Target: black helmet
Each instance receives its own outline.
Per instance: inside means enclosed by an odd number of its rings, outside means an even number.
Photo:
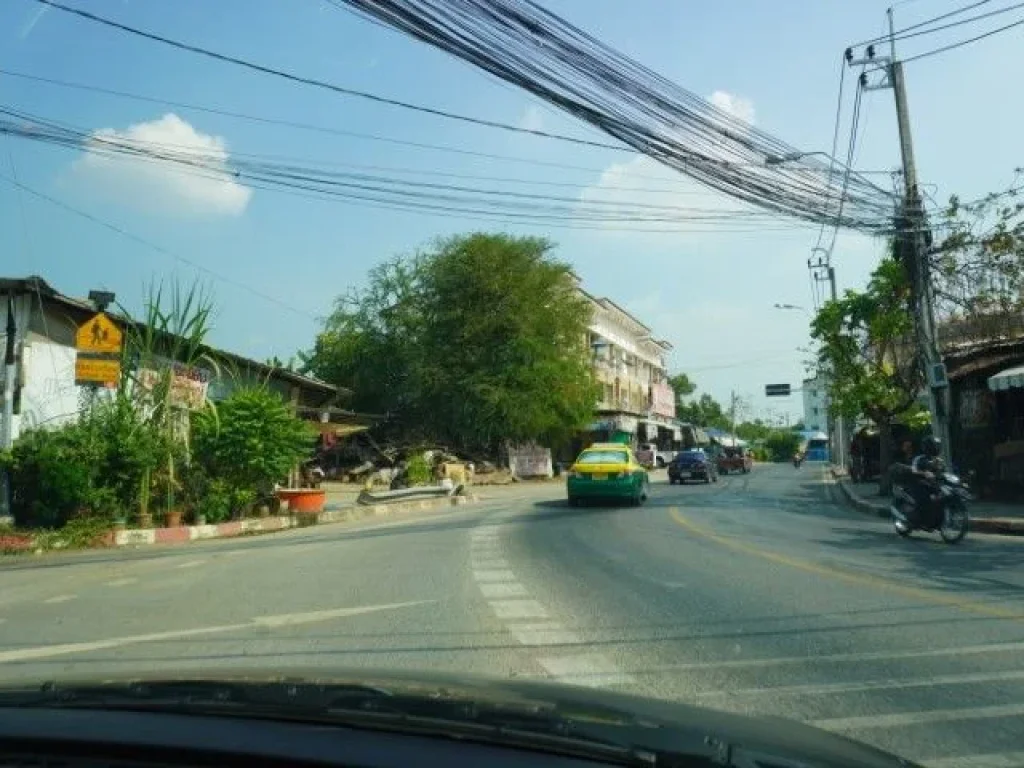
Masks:
[[[922,445],[923,453],[928,456],[935,457],[939,456],[941,452],[941,443],[939,439],[934,437],[929,436],[924,439]]]

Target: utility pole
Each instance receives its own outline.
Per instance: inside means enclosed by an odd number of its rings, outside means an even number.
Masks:
[[[816,282],[828,282],[830,287],[830,297],[832,302],[837,301],[837,291],[835,269],[831,262],[831,252],[819,247],[814,249],[814,252],[821,251],[825,257],[819,256],[817,261],[808,260],[808,266],[811,271],[812,277]],[[829,438],[833,445],[836,462],[841,468],[846,466],[845,430],[843,417],[839,415],[833,418],[830,413],[826,412],[829,429]],[[830,383],[826,381],[826,399],[830,405],[831,399],[827,394]],[[829,372],[818,371],[823,375],[830,376]]]
[[[9,450],[13,443],[13,413],[16,371],[16,325],[13,296],[8,296],[6,330],[6,340],[4,360],[3,411],[3,420],[0,426],[0,449]]]
[[[875,84],[868,84],[867,72],[861,73],[860,86],[866,90],[876,90],[892,88],[895,100],[905,188],[902,219],[906,225],[899,234],[907,238],[910,254],[908,268],[914,309],[916,346],[928,391],[933,435],[941,440],[942,454],[947,466],[951,465],[951,452],[947,402],[948,384],[935,333],[932,281],[930,274],[929,236],[920,193],[913,147],[905,81],[902,62],[896,61],[893,12],[891,7],[887,11],[890,33],[890,57],[876,57],[874,47],[868,45],[865,58],[854,60],[852,50],[846,49],[846,61],[851,66],[873,66],[883,72],[883,79]]]
[[[730,406],[731,418],[731,432],[734,439],[736,438],[736,415],[737,397],[735,392],[733,389],[731,392]]]

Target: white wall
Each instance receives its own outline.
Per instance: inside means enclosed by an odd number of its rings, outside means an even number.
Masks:
[[[20,414],[15,416],[13,435],[15,440],[22,431],[40,426],[56,426],[76,418],[80,407],[82,388],[74,385],[76,349],[31,337],[23,346],[21,379],[22,383]]]
[[[828,432],[827,398],[825,380],[821,377],[803,381],[803,408],[805,429]]]

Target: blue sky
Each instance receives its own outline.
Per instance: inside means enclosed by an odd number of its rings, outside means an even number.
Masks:
[[[318,322],[336,296],[361,283],[372,266],[396,254],[409,253],[437,236],[482,228],[543,235],[558,243],[557,255],[573,264],[589,290],[626,306],[675,345],[670,367],[691,373],[701,389],[725,400],[733,389],[763,415],[769,407],[799,414],[799,400],[767,402],[762,385],[801,379],[807,317],[773,309],[774,302],[813,306],[806,264],[817,232],[784,219],[758,232],[717,231],[662,234],[524,226],[363,207],[163,173],[144,172],[123,162],[97,162],[77,152],[5,137],[0,138],[0,173],[161,247],[159,252],[21,191],[0,179],[0,271],[5,275],[41,274],[61,292],[82,296],[94,287],[112,288],[127,305],[138,307],[146,284],[155,279],[193,280],[197,272],[183,260],[201,263],[232,282],[206,277],[218,304],[215,344],[258,358],[289,355],[311,344]],[[538,188],[496,179],[556,182],[571,196],[686,204],[696,190],[671,172],[628,153],[588,148],[457,123],[307,88],[126,36],[24,0],[0,3],[0,65],[3,69],[351,132],[519,158],[499,160],[264,124],[174,107],[76,91],[0,75],[0,104],[90,130],[106,130],[218,151],[303,158],[318,165],[376,166],[420,172],[419,181],[439,172],[494,177],[487,185],[533,192]],[[673,0],[543,0],[547,7],[700,96],[727,102],[762,128],[809,152],[830,149],[840,58],[845,45],[883,33],[887,3],[870,0],[796,0],[697,2]],[[173,4],[124,0],[68,1],[144,29],[338,84],[481,117],[600,140],[598,132],[461,62],[319,0],[176,0]],[[1024,34],[1018,29],[968,47],[906,65],[919,174],[937,200],[955,192],[969,198],[1004,186],[1022,161],[1019,140],[1024,105],[1007,84],[1024,80]],[[890,171],[900,160],[891,91],[865,93],[856,166],[869,171]],[[862,285],[879,253],[878,243],[841,233],[833,256],[841,289]],[[896,6],[897,28],[958,7],[942,0],[912,0]],[[990,23],[900,43],[905,57],[994,26]]]

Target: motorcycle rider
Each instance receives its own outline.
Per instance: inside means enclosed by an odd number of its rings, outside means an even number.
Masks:
[[[911,495],[914,499],[914,513],[915,520],[911,521],[916,526],[930,511],[935,501],[935,478],[942,471],[941,444],[937,438],[929,436],[922,441],[922,453],[914,457],[910,465],[913,482],[909,490]]]

